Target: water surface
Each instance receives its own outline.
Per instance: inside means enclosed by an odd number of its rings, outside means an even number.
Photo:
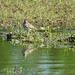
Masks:
[[[56,45],[50,44],[49,47],[43,46],[45,47],[39,47],[39,45],[29,44],[19,45],[21,44],[12,44],[12,43],[2,39],[2,37],[0,37],[0,75],[43,75],[41,74],[46,75],[72,75],[70,74],[74,75],[75,73],[75,52],[74,48],[75,49],[74,45],[70,44],[71,45],[58,44]],[[26,56],[23,56],[23,52],[24,52],[27,51],[26,54]],[[33,50],[31,50],[31,48],[36,48]]]

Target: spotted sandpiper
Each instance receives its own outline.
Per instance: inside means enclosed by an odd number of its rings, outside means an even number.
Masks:
[[[24,29],[29,30],[37,30],[37,28],[33,26],[33,25],[29,23],[25,20],[24,21],[22,25]]]

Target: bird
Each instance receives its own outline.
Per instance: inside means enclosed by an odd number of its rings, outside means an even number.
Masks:
[[[32,30],[37,30],[37,28],[35,27],[27,21],[25,19],[22,25],[23,27],[23,28],[29,31]]]
[[[25,57],[30,54],[35,50],[37,49],[35,48],[30,48],[32,47],[28,48],[23,48],[22,53],[24,57],[25,55]]]

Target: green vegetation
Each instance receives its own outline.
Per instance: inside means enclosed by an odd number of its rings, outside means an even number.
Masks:
[[[64,27],[68,25],[69,27],[70,25],[72,29],[75,28],[73,25],[75,24],[75,13],[74,15],[75,9],[75,0],[0,0],[0,11],[1,9],[0,14],[0,27],[7,27],[8,30],[12,32],[13,32],[13,38],[17,39],[20,38],[18,39],[23,39],[22,41],[31,42],[31,41],[40,42],[52,40],[53,41],[54,39],[56,43],[56,37],[57,39],[57,40],[59,40],[61,36],[59,36],[60,34],[58,35],[57,33],[55,37],[55,34],[52,34],[52,31],[53,27],[57,26],[58,27]],[[38,28],[40,27],[44,27],[45,29],[45,30],[42,35],[39,36],[38,33],[38,31],[33,31],[29,32],[29,33],[28,35],[26,31],[21,28],[22,24],[24,19],[27,19],[27,21],[34,25],[34,26]],[[67,38],[66,34],[64,37]],[[59,37],[57,38],[57,34]],[[48,38],[43,38],[46,37]],[[9,28],[11,29],[8,29]]]
[[[7,75],[11,75],[9,74],[13,75],[22,73],[22,67],[12,66],[9,67],[8,65],[6,69],[7,69],[6,73],[7,71]]]
[[[29,22],[38,27],[40,26],[55,25],[74,25],[75,23],[75,19],[74,15],[75,17],[74,11],[75,13],[75,0],[0,0],[0,11],[1,9],[0,14],[0,23],[1,23],[0,25],[3,26],[7,26],[11,27],[11,26],[15,25],[15,24],[20,26],[22,24],[23,20],[23,19],[27,19]]]
[[[48,69],[55,69],[52,72],[56,72],[58,69],[63,69],[64,71],[68,69],[70,70],[69,67],[71,66],[71,70],[73,65],[66,66],[67,65],[69,61],[69,60],[66,61],[65,59],[61,60],[63,58],[67,57],[66,59],[72,58],[72,60],[73,60],[75,48],[75,11],[75,0],[0,0],[0,37],[2,34],[1,45],[1,50],[0,50],[1,55],[0,57],[2,57],[1,60],[2,65],[0,66],[2,69],[0,69],[3,73],[7,73],[7,75],[16,75],[24,74],[25,71],[25,75],[28,74],[34,74],[38,72],[38,74],[42,74],[44,71],[46,72],[45,68],[46,70],[47,68],[47,72],[49,71],[46,66],[46,61],[40,61],[43,60],[48,60],[47,62],[47,66],[48,64],[48,63],[52,65],[52,67]],[[24,19],[25,19],[35,27],[39,30],[33,30],[29,31],[25,30],[22,26]],[[28,51],[29,53],[29,54],[33,52],[33,50],[37,49],[41,52],[37,51],[27,58],[24,58],[28,60],[26,60],[22,59],[22,54],[18,54],[21,53],[20,46],[21,44],[23,48],[28,48],[24,50],[27,51],[27,55],[24,51],[24,56],[28,55]],[[42,64],[45,64],[44,69],[42,69],[41,63]],[[13,45],[12,45],[5,41],[4,40],[10,41]],[[3,70],[3,65],[5,69],[5,66],[8,66],[6,68],[7,69]],[[51,56],[51,59],[49,63],[49,60],[49,56]],[[61,66],[60,64],[61,64],[65,65],[65,66]],[[9,35],[7,40],[7,34]],[[55,61],[57,66],[53,66],[55,65]],[[23,65],[23,67],[21,66],[17,66],[19,65]],[[20,45],[17,45],[18,42]],[[17,65],[12,65],[12,64],[16,64]],[[63,52],[65,53],[67,54],[63,54]],[[40,59],[36,58],[39,57]],[[39,29],[42,28],[41,30]],[[31,73],[26,73],[29,72]],[[3,38],[3,42],[2,40]],[[73,54],[72,52],[73,50]],[[7,55],[7,59],[6,57]],[[15,63],[14,61],[15,59]],[[39,63],[40,65],[38,65]],[[41,69],[39,69],[40,67]],[[55,70],[56,69],[57,69],[56,71]],[[33,47],[34,46],[36,47]],[[48,59],[47,58],[48,56]],[[71,61],[70,63],[71,64]],[[73,68],[74,70],[74,67]]]

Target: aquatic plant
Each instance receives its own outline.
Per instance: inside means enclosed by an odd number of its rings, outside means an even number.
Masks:
[[[29,0],[23,1],[25,0],[12,0],[14,1],[10,0],[0,0],[1,5],[0,6],[1,11],[0,16],[1,16],[0,19],[0,27],[3,27],[7,29],[9,33],[11,31],[13,33],[12,36],[13,34],[12,38],[15,39],[19,39],[24,42],[28,42],[32,43],[39,42],[43,42],[41,43],[51,41],[56,43],[56,40],[60,40],[58,41],[62,40],[61,37],[63,36],[59,36],[57,33],[58,37],[54,34],[53,33],[53,32],[57,32],[55,33],[59,32],[55,30],[59,30],[57,29],[61,30],[65,29],[63,27],[68,25],[72,28],[74,29],[75,27],[73,25],[75,24],[74,20],[75,20],[74,16],[75,16],[74,12],[75,8],[74,10],[75,4],[74,5],[75,1],[71,0],[73,1],[69,0],[68,1],[66,0],[62,0],[64,1],[58,0],[57,1],[55,0]],[[40,27],[42,27],[45,29],[41,31],[40,30],[36,30],[28,32],[23,29],[22,26],[24,19],[27,19],[28,22],[38,29],[40,29]],[[68,38],[66,34],[65,36],[62,37]],[[40,36],[39,33],[40,33],[42,32],[42,33]],[[57,28],[53,30],[54,27]],[[69,30],[68,28],[67,30]]]
[[[7,69],[6,73],[7,71],[7,75],[11,75],[20,74],[22,73],[22,68],[23,70],[22,66],[18,66],[14,65],[16,66],[7,66],[6,70]]]

